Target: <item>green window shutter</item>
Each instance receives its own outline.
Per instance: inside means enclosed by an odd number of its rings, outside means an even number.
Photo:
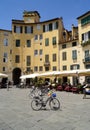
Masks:
[[[56,45],[56,37],[53,37],[52,40],[52,44],[55,45]]]
[[[27,33],[27,27],[25,25],[25,33]]]
[[[82,42],[84,39],[84,34],[82,34]]]
[[[73,50],[72,53],[72,59],[75,60],[77,59],[77,50]]]
[[[90,23],[90,15],[86,17],[81,20],[81,25],[84,25]]]
[[[70,65],[70,70],[73,70],[73,67],[74,66]]]
[[[18,38],[16,41],[16,47],[20,47],[20,40]]]
[[[58,20],[56,23],[56,29],[58,29]]]
[[[43,32],[45,32],[45,25],[43,25]]]
[[[77,65],[77,69],[80,69],[80,65]]]
[[[22,33],[22,29],[23,29],[21,25],[20,29],[20,33]]]
[[[33,25],[31,28],[31,33],[33,33]]]
[[[88,33],[88,39],[90,39],[90,30]]]
[[[49,39],[47,37],[45,40],[45,46],[49,46]]]
[[[52,31],[52,23],[50,23],[49,26],[49,31]]]

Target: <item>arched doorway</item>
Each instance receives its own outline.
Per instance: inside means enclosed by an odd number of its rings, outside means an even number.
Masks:
[[[13,71],[13,81],[14,85],[16,85],[20,83],[21,70],[20,68],[15,68]]]

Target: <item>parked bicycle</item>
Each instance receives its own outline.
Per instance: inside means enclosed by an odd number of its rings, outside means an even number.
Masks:
[[[31,108],[36,111],[43,109],[42,108],[42,107],[46,107],[47,103],[49,103],[49,106],[51,110],[58,110],[60,107],[60,102],[56,97],[56,93],[52,92],[54,91],[49,91],[48,96],[49,96],[45,101],[44,96],[41,95],[34,97],[32,101],[31,102]]]
[[[41,92],[40,89],[36,88],[38,87],[32,86],[32,88],[30,90],[29,94],[29,98],[33,98],[39,95],[40,95]]]
[[[30,98],[33,98],[37,96],[41,96],[39,95],[45,96],[49,91],[51,89],[45,86],[40,87],[40,88],[33,86],[32,87],[30,90],[29,95]]]

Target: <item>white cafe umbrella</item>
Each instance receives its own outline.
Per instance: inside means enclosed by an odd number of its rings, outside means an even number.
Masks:
[[[38,73],[34,73],[32,74],[24,75],[20,76],[20,79],[33,78],[38,77],[40,75]]]
[[[68,71],[62,71],[60,72],[60,76],[78,76],[78,70],[72,70]]]
[[[86,69],[82,70],[79,70],[78,73],[79,76],[90,76],[90,69]]]
[[[42,73],[38,76],[41,77],[48,77],[58,75],[59,71],[53,71],[49,72],[51,71],[43,73]]]
[[[9,76],[6,74],[0,73],[0,78],[4,78]]]

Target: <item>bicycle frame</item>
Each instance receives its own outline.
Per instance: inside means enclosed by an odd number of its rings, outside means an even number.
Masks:
[[[45,105],[46,106],[49,101],[55,99],[53,98],[56,98],[51,95],[52,96],[48,97],[44,102],[43,98],[43,96],[41,101],[42,105]]]

